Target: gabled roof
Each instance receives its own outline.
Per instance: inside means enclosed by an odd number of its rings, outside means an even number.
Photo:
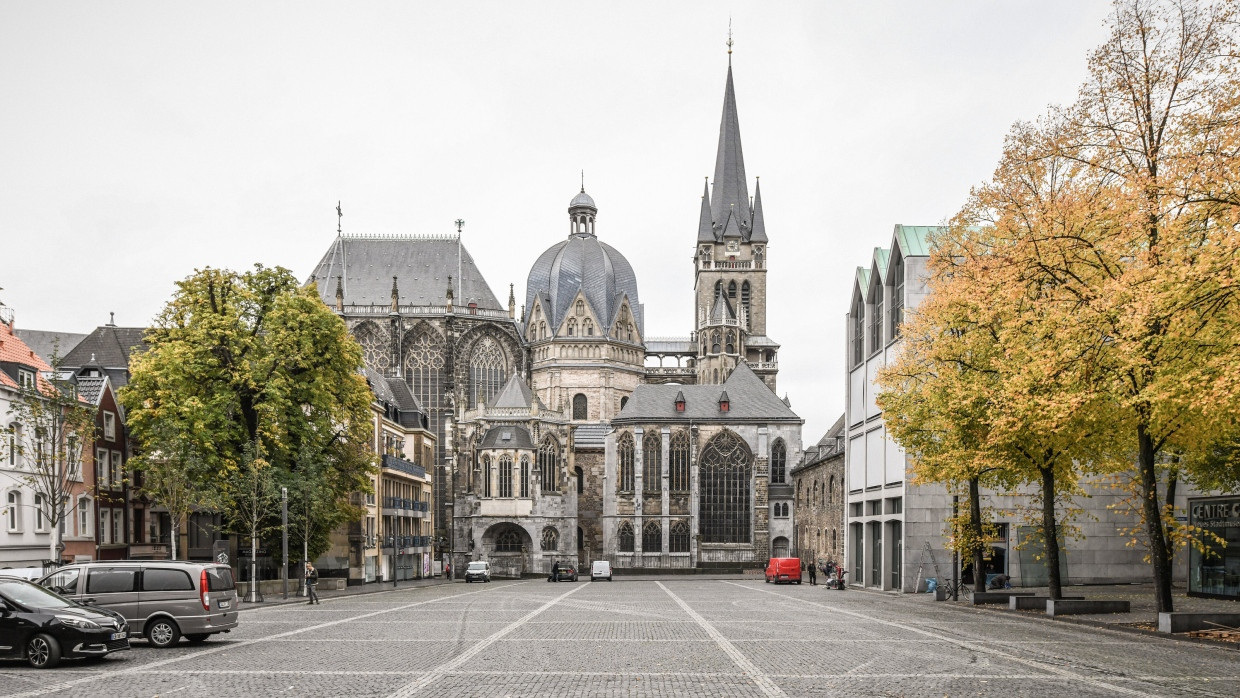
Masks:
[[[514,373],[509,379],[495,399],[492,407],[499,409],[504,408],[528,409],[535,402],[541,411],[545,407],[518,373]]]
[[[147,328],[106,325],[98,327],[65,354],[62,360],[62,366],[67,369],[75,370],[88,366],[96,366],[104,370],[111,379],[114,387],[119,389],[127,384],[129,363],[132,355],[146,350],[148,346],[144,339]]]
[[[93,405],[98,406],[108,380],[107,376],[99,377],[89,377],[81,376],[77,378],[77,390],[79,395]]]
[[[846,444],[844,422],[844,415],[841,415],[814,446],[804,449],[802,462],[793,467],[790,472],[794,473],[827,460],[842,456],[845,452]]]
[[[715,325],[723,324],[727,321],[731,321],[736,319],[736,315],[726,295],[723,290],[722,285],[716,288],[716,294],[709,318],[710,324]]]
[[[871,267],[858,267],[856,271],[855,286],[854,293],[860,293],[861,297],[865,298],[869,289],[869,283],[871,272]]]
[[[713,421],[720,422],[798,422],[802,421],[752,370],[746,363],[740,362],[722,385],[676,385],[670,384],[638,385],[622,410],[612,423]],[[684,412],[676,412],[675,403],[677,394],[683,394],[686,406]],[[725,392],[729,399],[730,406],[727,412],[720,411],[720,398]]]
[[[908,226],[897,223],[894,228],[892,247],[898,245],[901,253],[904,257],[923,256],[929,256],[930,243],[933,237],[946,229],[940,226]]]
[[[484,309],[504,310],[457,236],[342,236],[335,239],[313,272],[321,299],[330,307],[335,307],[337,279],[343,278],[344,304],[389,306],[391,302],[392,277],[397,276],[400,305],[445,305],[449,276],[453,276],[454,306],[466,307],[471,302]]]
[[[14,330],[14,334],[18,337],[38,355],[50,364],[52,360],[52,354],[57,353],[61,358],[80,342],[88,336],[86,334],[55,331],[37,330],[19,328]]]
[[[877,269],[878,277],[876,280],[872,280],[872,283],[882,284],[884,282],[887,269],[887,264],[890,254],[890,250],[885,248],[879,248],[874,248],[872,262],[873,266],[872,269]]]

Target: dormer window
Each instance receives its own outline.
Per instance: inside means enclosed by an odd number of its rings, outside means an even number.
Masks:
[[[721,393],[719,400],[719,412],[728,412],[730,409],[730,402],[726,391]]]
[[[18,381],[21,388],[31,390],[35,389],[36,381],[35,372],[23,369],[18,369]]]
[[[681,413],[685,412],[686,404],[685,398],[682,392],[678,391],[674,403],[676,412]]]

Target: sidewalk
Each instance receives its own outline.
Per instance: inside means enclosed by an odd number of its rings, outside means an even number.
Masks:
[[[341,590],[319,590],[317,595],[321,601],[369,594],[435,586],[452,583],[442,577],[434,577],[417,580],[400,580],[395,587],[389,582],[374,582],[361,585],[347,586]],[[297,595],[300,580],[290,580],[289,597],[286,601],[280,592],[265,595],[264,601],[252,603],[240,597],[239,610],[252,610],[297,603],[308,604],[306,597]]]

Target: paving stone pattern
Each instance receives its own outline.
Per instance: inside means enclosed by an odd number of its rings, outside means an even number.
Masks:
[[[37,671],[15,662],[0,663],[0,696],[134,696],[268,695],[322,696],[876,696],[1207,696],[1232,698],[1240,694],[1240,651],[1016,614],[1005,614],[931,601],[929,597],[829,591],[811,586],[774,586],[750,579],[666,579],[611,583],[560,583],[499,581],[483,585],[448,584],[326,599],[321,606],[265,606],[244,611],[239,629],[201,645],[158,651],[137,640],[133,650],[95,663],[67,662],[55,671]]]

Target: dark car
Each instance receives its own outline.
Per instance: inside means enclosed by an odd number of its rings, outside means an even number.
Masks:
[[[559,582],[562,581],[570,581],[574,582],[578,581],[578,573],[574,564],[570,563],[561,562],[558,567],[549,577],[549,581]]]
[[[114,612],[77,603],[56,594],[36,584],[15,578],[0,577],[0,658],[27,660],[34,668],[52,668],[63,658],[103,657],[110,653],[129,649],[128,626],[123,617]]]

